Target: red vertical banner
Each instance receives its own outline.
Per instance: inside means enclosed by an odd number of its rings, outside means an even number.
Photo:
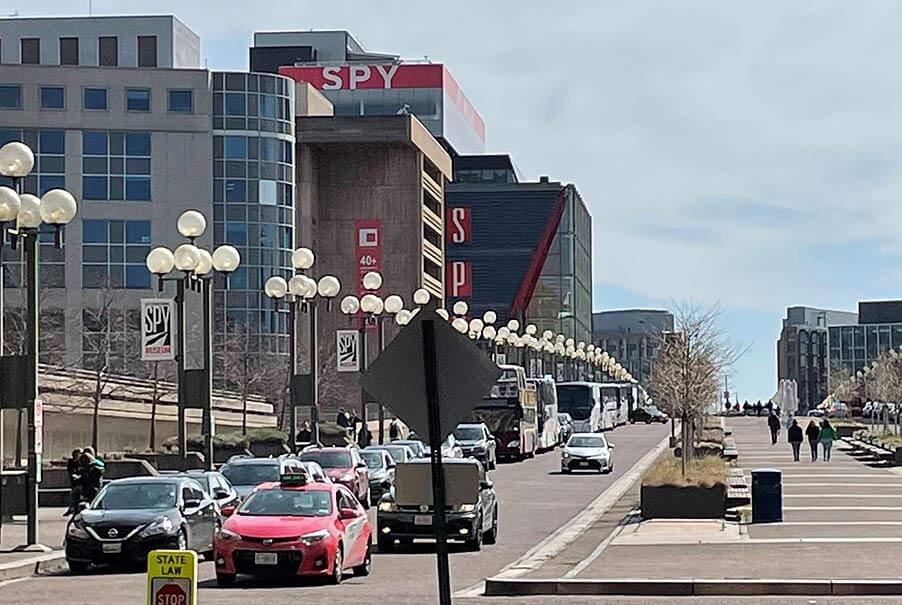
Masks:
[[[446,211],[446,240],[451,243],[460,244],[470,242],[472,238],[472,228],[471,209],[466,207],[449,207]]]
[[[355,221],[357,274],[357,283],[358,297],[368,292],[363,285],[363,278],[366,273],[373,271],[381,273],[382,268],[381,227],[381,221],[377,219]]]
[[[460,298],[472,296],[472,263],[468,261],[448,261],[446,265],[446,291],[451,298]]]

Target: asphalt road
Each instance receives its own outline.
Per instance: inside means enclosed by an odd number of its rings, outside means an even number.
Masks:
[[[578,513],[667,434],[669,426],[643,424],[618,428],[607,436],[615,445],[615,471],[608,476],[594,473],[563,475],[559,473],[559,452],[548,452],[526,462],[500,465],[492,474],[500,504],[499,539],[496,545],[483,547],[481,552],[466,552],[452,545],[451,570],[453,590],[460,590],[471,586],[515,560]],[[372,575],[366,578],[349,577],[339,586],[325,586],[303,581],[279,586],[259,584],[249,580],[241,581],[233,588],[217,588],[212,563],[201,563],[199,604],[243,605],[259,602],[275,605],[303,602],[328,602],[335,605],[381,602],[422,604],[436,601],[436,573],[434,549],[430,544],[417,544],[412,549],[374,556]],[[98,573],[85,576],[58,575],[37,577],[0,584],[0,604],[34,605],[51,603],[132,605],[146,602],[146,579],[142,573]],[[483,598],[454,599],[456,603],[486,602]]]

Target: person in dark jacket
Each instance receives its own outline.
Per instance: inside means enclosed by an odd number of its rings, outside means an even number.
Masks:
[[[64,517],[74,513],[81,496],[81,485],[80,464],[79,459],[82,453],[81,448],[77,448],[71,451],[71,456],[67,462],[67,473],[70,490],[69,506],[64,513]]]
[[[820,426],[816,421],[812,419],[806,428],[805,432],[811,451],[811,461],[813,462],[817,461],[818,455],[818,442],[820,431]]]
[[[340,427],[347,428],[349,427],[349,422],[347,414],[343,408],[339,408],[338,414],[337,415],[336,422]]]
[[[768,417],[767,421],[771,436],[772,441],[772,445],[776,445],[778,439],[778,435],[780,430],[780,422],[778,417],[772,412]]]
[[[804,438],[803,430],[799,425],[797,420],[793,419],[788,431],[788,441],[792,448],[794,462],[799,462],[800,454],[800,448]]]
[[[390,423],[389,430],[389,437],[391,441],[396,440],[400,438],[400,428],[397,419],[392,419]]]
[[[105,469],[104,463],[88,452],[83,452],[79,459],[81,468],[82,486],[81,499],[88,502],[92,501],[100,490]]]

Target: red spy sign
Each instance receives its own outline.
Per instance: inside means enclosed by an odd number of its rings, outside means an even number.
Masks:
[[[453,298],[468,297],[472,295],[472,263],[468,261],[449,261],[446,266],[446,289],[449,296]]]
[[[446,216],[446,240],[455,244],[461,244],[471,241],[472,237],[472,232],[471,209],[464,207],[453,207],[447,209]]]

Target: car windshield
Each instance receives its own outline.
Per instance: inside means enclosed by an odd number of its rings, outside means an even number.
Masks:
[[[99,510],[173,509],[177,503],[177,497],[178,483],[149,483],[110,484],[103,489],[92,504],[91,508]]]
[[[583,436],[575,436],[570,439],[567,444],[568,447],[589,448],[600,448],[605,447],[605,442],[603,437]]]
[[[482,439],[485,436],[481,427],[459,427],[454,430],[454,435],[458,440],[465,441],[474,441]]]
[[[370,469],[380,469],[384,467],[384,461],[382,453],[377,451],[361,451],[360,454]]]
[[[386,446],[384,449],[391,455],[394,460],[402,462],[406,461],[409,457],[409,453],[406,447],[402,446]]]
[[[331,493],[326,490],[295,490],[267,489],[253,493],[241,506],[236,513],[240,515],[271,516],[294,516],[317,517],[327,516],[332,512],[331,501]]]
[[[573,419],[580,420],[585,420],[590,417],[594,403],[591,397],[591,390],[589,386],[575,385],[560,385],[557,387],[558,403],[559,409],[570,414]]]
[[[229,465],[222,469],[222,473],[233,485],[246,486],[257,485],[261,483],[275,481],[279,481],[279,466],[275,463],[270,463],[264,464],[251,464]]]
[[[301,457],[302,460],[310,460],[319,463],[324,469],[347,468],[351,466],[351,458],[349,453],[344,451],[313,451],[309,452],[305,452]]]
[[[209,476],[205,475],[196,474],[198,475],[191,474],[189,475],[185,475],[196,481],[200,484],[203,489],[209,493]]]

